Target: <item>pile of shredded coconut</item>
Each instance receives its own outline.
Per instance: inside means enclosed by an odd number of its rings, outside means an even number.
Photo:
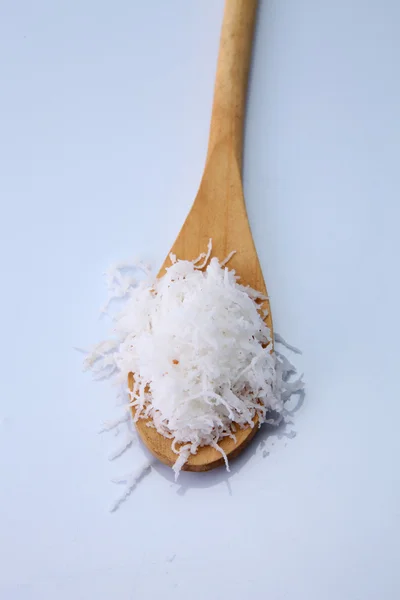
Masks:
[[[261,308],[265,297],[257,291],[241,285],[237,274],[215,258],[210,259],[211,241],[206,252],[195,261],[179,260],[171,254],[171,264],[161,278],[152,278],[145,266],[139,264],[147,279],[138,282],[131,277],[128,264],[119,265],[108,275],[111,298],[123,298],[124,307],[113,319],[113,338],[96,346],[85,359],[85,366],[101,376],[114,375],[126,386],[129,372],[134,373],[134,387],[129,392],[129,406],[134,408],[135,420],[147,417],[159,433],[171,440],[171,448],[178,455],[173,469],[177,475],[191,454],[195,454],[200,446],[209,445],[220,451],[228,467],[227,457],[218,443],[226,436],[234,437],[238,428],[259,426],[266,421],[277,423],[283,414],[285,397],[302,388],[302,381],[288,384],[284,373],[294,370],[287,360],[274,352],[270,331],[264,321],[267,312]]]

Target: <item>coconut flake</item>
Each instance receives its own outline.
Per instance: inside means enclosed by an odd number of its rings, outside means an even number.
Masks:
[[[228,468],[228,460],[219,442],[239,429],[268,421],[278,423],[284,413],[284,403],[290,395],[302,389],[302,380],[288,383],[286,372],[292,365],[274,354],[271,333],[264,320],[267,313],[260,302],[267,298],[259,292],[239,283],[239,277],[225,266],[233,252],[221,263],[215,258],[210,259],[212,248],[210,239],[207,250],[194,261],[180,260],[171,254],[171,263],[163,277],[139,282],[132,278],[122,277],[121,272],[129,267],[125,264],[115,268],[108,280],[113,297],[124,298],[124,309],[114,317],[114,338],[97,345],[85,360],[85,366],[100,374],[104,371],[117,377],[121,383],[126,382],[129,373],[134,373],[135,380],[133,389],[129,391],[130,405],[135,411],[135,419],[148,418],[159,433],[169,439],[177,458],[173,468],[177,477],[189,457],[203,446],[212,446],[220,452]],[[149,271],[142,263],[138,267],[148,275]]]
[[[116,479],[115,478],[113,482],[117,484],[124,483],[125,487],[124,491],[117,499],[110,508],[110,512],[115,512],[120,506],[124,502],[125,502],[139,482],[142,480],[145,475],[149,473],[155,460],[146,460],[140,468],[133,473],[123,478]]]

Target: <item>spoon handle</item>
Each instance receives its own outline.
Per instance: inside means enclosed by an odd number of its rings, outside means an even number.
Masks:
[[[214,94],[207,159],[211,156],[215,146],[221,142],[227,143],[232,148],[240,171],[242,166],[243,132],[247,85],[250,63],[253,34],[258,0],[226,0],[221,35]]]

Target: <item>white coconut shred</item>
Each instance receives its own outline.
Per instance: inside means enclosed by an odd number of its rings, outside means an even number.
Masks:
[[[229,470],[228,460],[219,444],[226,436],[234,437],[236,428],[260,426],[263,422],[278,423],[285,411],[284,405],[289,396],[304,388],[301,379],[288,383],[287,374],[295,369],[285,357],[274,351],[270,331],[264,321],[266,314],[261,302],[267,299],[260,293],[240,284],[239,276],[225,265],[233,253],[223,262],[211,257],[211,239],[207,251],[194,261],[178,260],[171,254],[171,264],[161,278],[153,278],[143,264],[138,265],[146,278],[138,282],[131,277],[131,265],[121,264],[108,273],[110,298],[123,298],[123,309],[113,317],[113,338],[95,346],[85,359],[85,366],[99,376],[114,376],[126,390],[129,372],[135,373],[133,390],[128,389],[129,408],[134,408],[134,421],[147,417],[159,433],[171,440],[171,447],[177,457],[173,468],[177,476],[191,454],[195,454],[200,446],[213,446],[221,453]]]

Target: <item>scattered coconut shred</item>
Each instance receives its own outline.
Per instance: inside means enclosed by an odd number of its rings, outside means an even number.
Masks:
[[[237,428],[254,427],[257,416],[259,426],[264,423],[279,424],[285,416],[285,403],[291,395],[303,389],[302,380],[289,381],[289,376],[297,371],[285,356],[273,350],[272,334],[264,321],[267,312],[260,307],[266,296],[239,283],[239,276],[226,266],[233,253],[223,262],[211,257],[211,239],[207,251],[194,261],[180,260],[170,254],[171,264],[161,278],[154,278],[142,263],[136,265],[120,264],[108,273],[109,300],[103,312],[107,312],[111,299],[123,299],[123,310],[113,317],[113,339],[98,344],[85,358],[85,367],[92,370],[98,378],[113,376],[129,395],[127,407],[135,410],[134,421],[150,417],[151,426],[171,441],[171,448],[177,454],[174,468],[176,479],[189,456],[205,445],[212,446],[221,453],[229,470],[228,460],[219,443],[227,436],[234,438]],[[126,389],[129,372],[136,374],[133,390]],[[139,282],[131,276],[133,268],[141,270],[145,277]]]

